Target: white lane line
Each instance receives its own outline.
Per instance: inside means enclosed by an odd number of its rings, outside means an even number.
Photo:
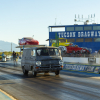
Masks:
[[[9,98],[12,100],[18,100],[16,99],[12,96],[4,91],[0,89],[0,92],[7,96],[8,98],[8,100],[9,100]]]

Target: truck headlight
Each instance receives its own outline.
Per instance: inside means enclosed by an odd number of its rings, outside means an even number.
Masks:
[[[63,61],[61,59],[59,62],[60,65],[63,65]]]
[[[41,61],[37,61],[36,64],[38,66],[42,65],[41,64]]]

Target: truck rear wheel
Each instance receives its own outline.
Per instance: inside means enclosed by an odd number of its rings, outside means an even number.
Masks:
[[[59,72],[59,70],[54,72],[56,73],[54,74],[59,75],[60,70]]]
[[[23,73],[24,75],[28,75],[28,71],[24,69],[26,68],[22,67]]]

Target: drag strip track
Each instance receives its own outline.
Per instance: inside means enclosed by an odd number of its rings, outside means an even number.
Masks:
[[[17,67],[3,67],[3,65],[0,69],[0,70],[5,71],[7,70],[8,69],[19,71],[23,72],[22,71],[22,69],[20,68],[17,69]],[[6,70],[2,70],[2,69],[6,69]]]
[[[59,76],[55,76],[55,74],[54,73],[46,74],[38,74],[37,77],[33,77],[31,73],[30,72],[28,76],[24,76],[22,73],[21,67],[20,69],[14,68],[0,68],[1,73],[0,76],[0,82],[4,80],[6,80],[4,84],[0,83],[0,88],[4,89],[5,90],[11,94],[19,100],[34,100],[32,99],[41,100],[61,100],[99,100],[100,98],[100,80],[89,78],[91,77],[81,77],[79,76],[77,77],[73,75],[70,76],[68,73],[68,75],[60,74]],[[12,91],[6,88],[8,88],[9,87]],[[61,73],[63,73],[62,71]],[[20,91],[20,95],[19,93]],[[16,94],[17,93],[19,94]],[[42,98],[44,99],[41,99]]]

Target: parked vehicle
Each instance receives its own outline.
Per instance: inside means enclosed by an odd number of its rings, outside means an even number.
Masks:
[[[32,73],[35,77],[37,74],[37,73],[44,72],[44,73],[51,72],[55,72],[56,75],[58,75],[60,71],[61,69],[62,71],[63,65],[63,61],[60,59],[62,59],[60,50],[56,47],[35,47],[31,48],[28,48],[23,50],[23,53],[21,61],[21,65],[23,72],[24,75],[27,75],[29,71],[32,71]]]
[[[81,47],[76,46],[78,45],[70,45],[68,46],[59,46],[60,49],[66,53],[77,53],[86,54],[90,54],[91,52],[92,51],[87,48]]]
[[[20,38],[18,42],[20,42],[17,44],[22,45],[39,45],[39,42],[36,40],[30,37],[25,37],[21,39]]]
[[[6,58],[7,59],[11,59],[11,55],[7,55]]]
[[[67,39],[63,38],[59,38],[59,46],[69,46],[71,42],[68,42]],[[52,39],[51,42],[52,42],[52,46],[55,47],[56,47],[57,40],[56,39]]]
[[[5,62],[6,60],[6,55],[2,56],[2,61]]]

